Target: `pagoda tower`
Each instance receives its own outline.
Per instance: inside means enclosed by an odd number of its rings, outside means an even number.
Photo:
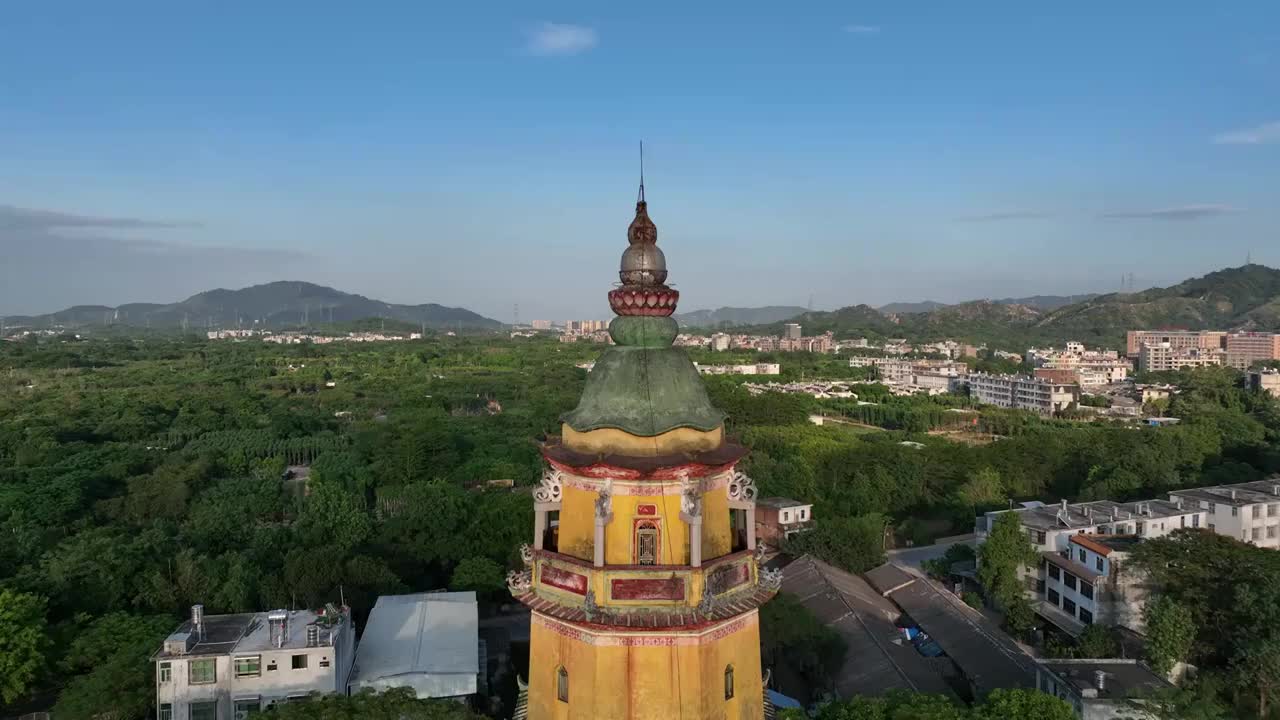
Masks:
[[[778,591],[782,573],[759,568],[763,548],[754,540],[755,490],[750,479],[734,468],[747,451],[724,436],[724,414],[712,405],[697,370],[681,348],[673,347],[678,325],[671,317],[680,294],[668,286],[665,255],[657,246],[657,228],[648,216],[643,181],[619,272],[621,283],[607,294],[615,317],[608,328],[615,343],[594,363],[577,408],[562,417],[562,433],[541,446],[548,467],[535,494],[535,538],[521,550],[526,569],[508,574],[512,595],[531,608],[530,675],[516,715],[531,720],[760,720],[766,716],[759,643],[758,608]]]

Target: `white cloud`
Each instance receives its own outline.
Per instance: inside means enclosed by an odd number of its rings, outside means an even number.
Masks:
[[[1193,204],[1181,206],[1146,210],[1119,211],[1102,213],[1101,217],[1111,219],[1153,219],[1177,221],[1187,221],[1229,214],[1238,210],[1229,206],[1217,204]]]
[[[1250,128],[1231,131],[1218,134],[1213,139],[1214,144],[1259,144],[1280,142],[1280,120]]]
[[[880,33],[881,27],[876,25],[858,24],[847,24],[842,29],[847,33],[861,35],[870,35]]]
[[[546,56],[558,56],[575,55],[589,50],[598,44],[598,33],[592,28],[579,25],[544,22],[528,31],[528,41],[527,48],[532,54]]]

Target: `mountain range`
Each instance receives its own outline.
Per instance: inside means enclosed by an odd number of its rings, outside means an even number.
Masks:
[[[716,328],[725,326],[758,325],[781,322],[806,312],[806,308],[797,306],[766,306],[753,308],[723,307],[714,310],[697,310],[686,313],[678,313],[673,316],[681,327]]]
[[[217,289],[199,293],[179,302],[167,304],[133,303],[116,307],[92,305],[75,306],[47,315],[5,318],[6,325],[51,326],[84,326],[111,324],[154,328],[255,326],[268,328],[311,324],[355,321],[371,318],[383,318],[435,329],[498,329],[503,324],[465,309],[434,304],[406,305],[388,303],[306,282],[278,281],[237,290]]]
[[[1040,295],[1018,298],[1006,298],[991,300],[992,303],[1003,305],[1025,305],[1043,311],[1049,311],[1068,305],[1083,302],[1095,298],[1098,294],[1062,295]],[[918,302],[897,302],[884,305],[876,309],[887,314],[928,312],[952,305],[930,300]]]
[[[831,330],[841,337],[862,335],[922,339],[952,338],[1015,345],[1031,342],[1059,342],[1071,339],[1115,346],[1127,330],[1138,328],[1169,328],[1280,331],[1280,271],[1257,263],[1218,271],[1164,288],[1154,288],[1140,292],[1099,295],[1049,309],[1028,304],[996,300],[982,300],[934,307],[926,311],[887,313],[863,304],[826,312],[807,312],[788,320],[801,323],[807,336]],[[781,322],[757,326],[754,331],[778,333]]]

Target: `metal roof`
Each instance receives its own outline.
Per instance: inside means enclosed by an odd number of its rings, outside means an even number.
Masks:
[[[412,688],[420,699],[465,696],[477,693],[479,668],[478,612],[475,592],[454,592],[381,596],[375,605],[359,644],[349,683],[352,693],[368,687],[379,691],[396,687]]]

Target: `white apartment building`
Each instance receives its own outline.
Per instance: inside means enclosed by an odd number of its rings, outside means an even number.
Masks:
[[[1196,507],[1205,513],[1207,527],[1217,533],[1235,538],[1261,547],[1280,548],[1280,475],[1269,480],[1173,491],[1169,494],[1170,500],[1180,501],[1189,507]]]
[[[710,339],[710,348],[715,351],[727,351],[730,346],[730,336],[726,333],[714,333]]]
[[[1044,414],[1050,414],[1075,407],[1080,397],[1079,385],[1051,381],[1046,379],[1012,375],[991,375],[983,373],[973,373],[966,376],[971,397],[982,403],[1006,408],[1025,409]]]
[[[1044,552],[1036,588],[1036,599],[1040,604],[1039,613],[1071,632],[1077,632],[1094,623],[1110,626],[1123,626],[1140,633],[1145,629],[1143,614],[1147,597],[1146,575],[1131,566],[1123,570],[1130,551],[1142,540],[1136,535],[1102,535],[1077,534],[1069,536],[1067,549],[1059,552]]]
[[[322,611],[284,611],[205,616],[201,605],[192,607],[191,619],[178,626],[151,660],[155,663],[157,720],[243,720],[249,713],[277,703],[303,701],[311,693],[345,693],[356,652],[356,639],[349,611],[328,606]]]
[[[1250,373],[1249,380],[1250,387],[1255,390],[1267,393],[1273,396],[1280,397],[1280,371],[1272,370],[1258,371]]]

